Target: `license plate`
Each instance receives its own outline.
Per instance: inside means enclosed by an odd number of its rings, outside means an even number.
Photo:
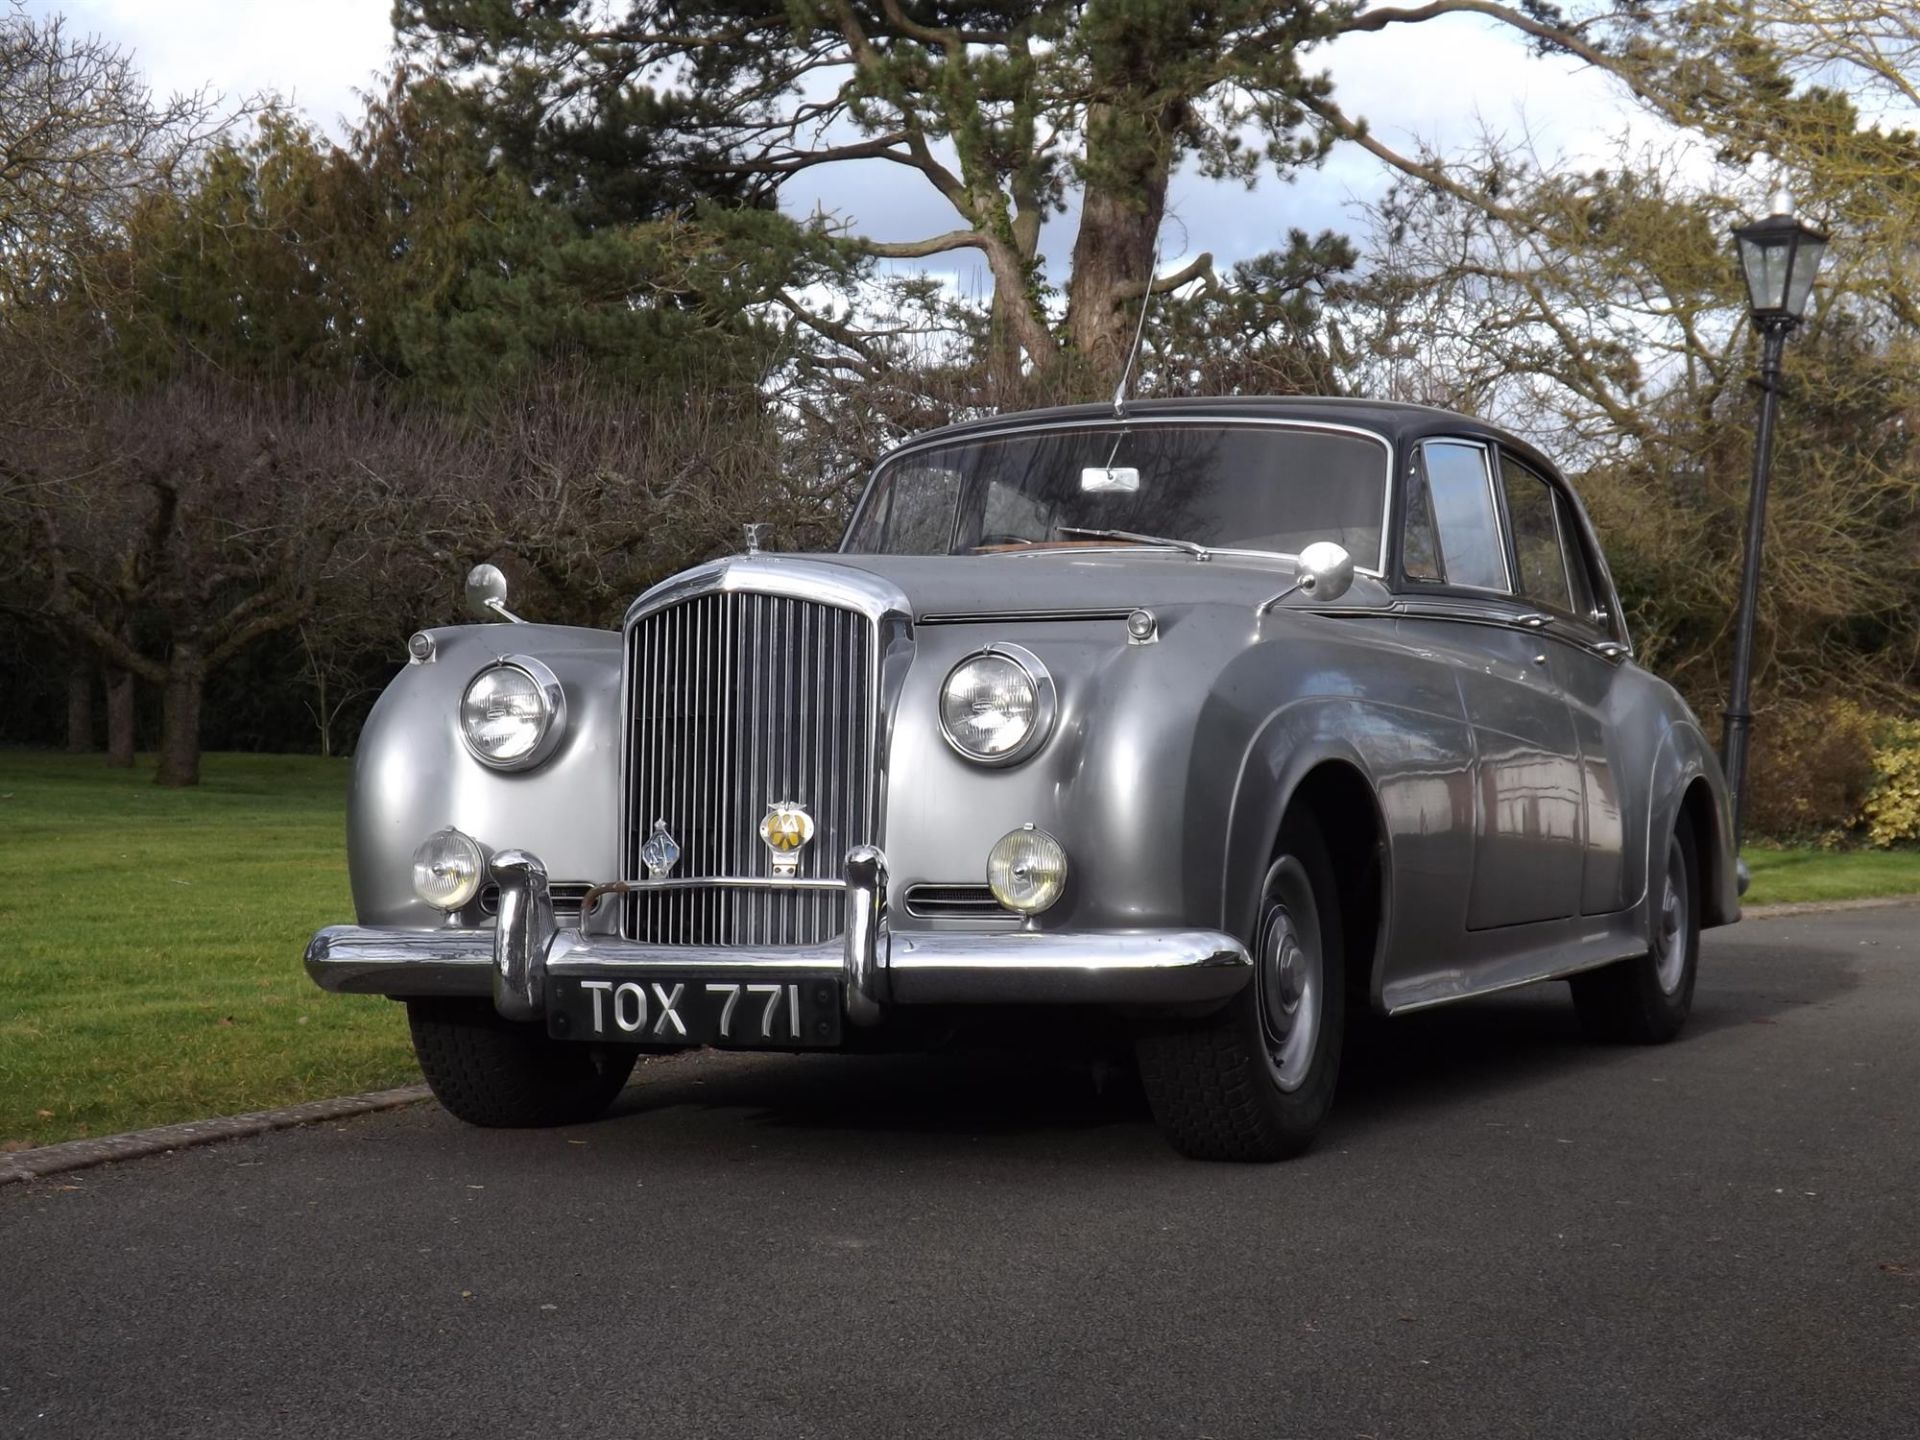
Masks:
[[[548,976],[548,1033],[558,1038],[662,1045],[768,1048],[832,1046],[841,1042],[842,978],[819,975],[770,979],[759,976],[670,977],[650,973],[605,977]]]

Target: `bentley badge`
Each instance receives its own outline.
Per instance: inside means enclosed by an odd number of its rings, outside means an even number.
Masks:
[[[681,856],[680,847],[668,830],[664,819],[657,819],[648,838],[641,847],[640,855],[651,879],[661,879],[668,875]]]

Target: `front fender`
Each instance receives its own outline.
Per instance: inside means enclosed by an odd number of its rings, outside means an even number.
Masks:
[[[1248,745],[1234,789],[1221,864],[1220,912],[1222,928],[1244,937],[1252,934],[1264,878],[1271,862],[1275,839],[1305,777],[1327,764],[1345,765],[1363,781],[1371,798],[1377,794],[1369,765],[1350,738],[1356,706],[1330,697],[1298,701],[1272,715]],[[1385,834],[1375,798],[1372,819],[1378,834]],[[1384,873],[1392,875],[1389,851]]]
[[[616,878],[621,664],[619,634],[571,627],[502,624],[452,627],[428,631],[435,648],[431,661],[406,665],[382,694],[368,718],[355,756],[347,819],[349,871],[356,914],[363,925],[430,927],[444,923],[443,913],[416,899],[411,882],[411,853],[424,837],[447,826],[461,829],[489,849],[522,848],[539,856],[556,884]],[[466,685],[481,667],[515,653],[542,660],[559,678],[566,696],[567,728],[552,756],[530,772],[498,772],[472,757],[460,735],[458,709]]]

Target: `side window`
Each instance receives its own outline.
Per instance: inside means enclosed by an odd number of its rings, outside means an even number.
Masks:
[[[1448,584],[1505,592],[1510,589],[1499,524],[1491,491],[1487,451],[1478,445],[1441,441],[1422,446],[1423,460],[1442,576]]]
[[[1561,544],[1554,492],[1543,479],[1509,457],[1501,456],[1501,473],[1513,536],[1519,593],[1562,614],[1576,614],[1566,560]]]
[[[1589,546],[1584,539],[1573,503],[1564,494],[1555,494],[1556,508],[1572,589],[1576,615],[1581,621],[1617,639],[1619,629],[1614,618],[1605,612],[1604,589]]]
[[[1415,465],[1408,481],[1403,540],[1403,570],[1409,579],[1433,582],[1444,582],[1445,572],[1432,509],[1432,502],[1424,465]]]

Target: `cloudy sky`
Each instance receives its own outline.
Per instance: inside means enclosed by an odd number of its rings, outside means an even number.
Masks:
[[[1449,147],[1466,143],[1484,126],[1509,135],[1529,134],[1544,154],[1596,158],[1625,127],[1652,138],[1659,128],[1631,111],[1611,84],[1567,61],[1535,59],[1498,27],[1464,15],[1404,28],[1399,33],[1348,37],[1322,53],[1344,107],[1369,119],[1377,135],[1402,150],[1417,138]],[[231,96],[277,91],[336,133],[388,58],[390,0],[30,0],[34,11],[62,10],[76,26],[129,46],[157,91],[186,91],[209,85]],[[1289,184],[1265,181],[1254,192],[1185,175],[1176,182],[1164,244],[1166,268],[1203,249],[1225,262],[1274,247],[1289,227],[1355,229],[1355,204],[1377,195],[1386,181],[1379,165],[1354,146],[1338,149],[1324,167]],[[952,228],[944,202],[883,162],[810,171],[812,189],[790,191],[789,206],[805,212],[820,204],[878,239],[912,239]],[[1049,225],[1045,249],[1056,262],[1071,248],[1072,216]],[[952,278],[966,291],[985,291],[985,276],[963,270]]]

